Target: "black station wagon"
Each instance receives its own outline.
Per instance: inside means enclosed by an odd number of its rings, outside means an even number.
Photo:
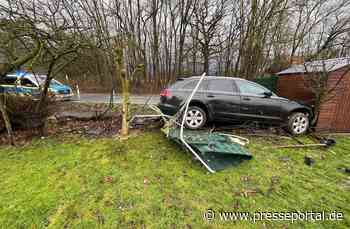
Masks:
[[[278,96],[266,88],[256,83],[239,78],[227,77],[209,76],[202,81],[190,104],[185,121],[186,128],[193,129],[197,129],[201,128],[209,121],[241,122],[248,121],[255,121],[274,125],[279,124],[284,125],[292,134],[297,135],[304,134],[308,130],[312,113],[312,108],[293,101]],[[163,113],[170,115],[174,115],[184,103],[199,81],[200,77],[189,77],[191,78],[180,79],[168,88],[163,90],[160,95],[160,100],[159,107]]]

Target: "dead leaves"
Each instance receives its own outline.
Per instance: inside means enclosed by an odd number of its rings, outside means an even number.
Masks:
[[[107,176],[105,177],[104,178],[104,183],[109,184],[113,183],[113,177],[111,176]]]
[[[234,196],[247,198],[250,197],[254,197],[258,195],[259,194],[266,196],[270,196],[273,192],[275,192],[280,182],[280,178],[277,176],[272,176],[270,179],[269,185],[267,190],[265,193],[262,189],[258,187],[253,186],[257,186],[252,176],[241,176],[239,180],[243,183],[243,187],[239,190],[234,192]]]
[[[150,182],[148,178],[146,177],[145,176],[143,182],[144,184],[144,185],[148,186],[146,185],[150,184]]]

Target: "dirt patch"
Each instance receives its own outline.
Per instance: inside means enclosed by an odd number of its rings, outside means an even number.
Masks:
[[[51,119],[48,123],[48,127],[47,136],[52,136],[64,134],[69,133],[74,134],[78,134],[83,136],[96,138],[114,136],[118,134],[121,127],[121,115],[116,114],[112,117],[107,119],[99,120],[94,120],[84,121],[68,119],[68,120],[59,121]],[[41,136],[39,129],[15,129],[14,133],[16,145],[23,145],[34,138]],[[3,131],[0,135],[0,145],[4,145],[9,144],[7,136],[6,131]]]
[[[69,119],[57,121],[57,123],[51,123],[52,126],[57,128],[49,128],[50,134],[56,134],[71,133],[84,135],[90,137],[106,137],[116,135],[118,134],[121,127],[121,116],[119,113],[115,113],[112,117],[100,119],[94,120],[96,119],[88,120],[79,120]]]
[[[114,105],[110,107],[109,104],[94,104],[86,103],[64,102],[58,102],[55,114],[48,118],[47,127],[47,135],[50,136],[60,135],[68,133],[73,134],[77,134],[82,136],[96,138],[113,136],[118,135],[121,127],[121,105]],[[35,128],[29,129],[23,129],[15,128],[14,132],[15,134],[15,141],[17,145],[23,145],[34,138],[42,137],[41,136],[40,130]],[[151,114],[153,111],[138,105],[130,105],[130,117],[135,114]],[[5,145],[9,143],[5,129],[0,134],[0,145]],[[145,129],[141,129],[138,131],[142,131]]]

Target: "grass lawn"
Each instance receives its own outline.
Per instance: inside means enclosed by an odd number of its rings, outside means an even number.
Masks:
[[[237,166],[211,175],[187,154],[158,132],[147,132],[122,143],[114,139],[86,139],[73,136],[34,140],[30,145],[16,148],[0,147],[0,228],[180,228],[275,228],[350,228],[350,176],[336,168],[350,166],[350,138],[342,137],[337,138],[337,145],[332,148],[333,153],[319,149],[267,149],[275,143],[269,139],[254,138],[248,148],[255,158]],[[343,221],[298,221],[293,223],[286,221],[259,221],[255,223],[247,221],[220,221],[218,215],[214,221],[206,222],[203,218],[203,214],[208,208],[216,211],[269,212],[322,211],[331,212],[335,210],[344,214]],[[313,166],[304,165],[304,155],[312,156],[316,162]],[[304,137],[303,141],[310,140]]]

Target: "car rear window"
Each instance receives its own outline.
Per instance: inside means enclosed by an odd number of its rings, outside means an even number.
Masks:
[[[227,92],[231,93],[236,92],[237,92],[237,90],[234,85],[233,82],[233,80],[229,79],[212,79],[211,81],[210,79],[208,90],[210,91]]]

